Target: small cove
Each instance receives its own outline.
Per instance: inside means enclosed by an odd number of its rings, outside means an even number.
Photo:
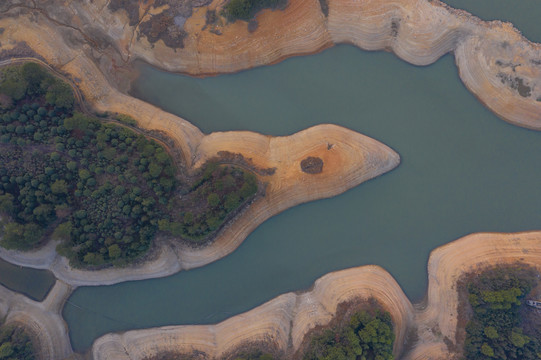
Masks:
[[[45,270],[40,270],[17,266],[0,259],[0,284],[11,290],[19,292],[37,301],[42,301],[46,296],[54,284],[56,280],[52,272]]]
[[[395,149],[402,157],[402,164],[390,173],[361,185],[337,197],[295,207],[265,222],[232,254],[211,265],[165,278],[98,287],[82,287],[73,294],[63,313],[69,326],[74,350],[85,350],[95,338],[107,332],[172,324],[214,323],[258,305],[281,293],[308,288],[315,279],[330,271],[367,264],[380,264],[395,277],[412,300],[420,300],[426,289],[426,262],[431,249],[472,232],[485,231],[519,231],[539,228],[541,195],[539,189],[541,146],[541,134],[507,124],[480,105],[458,80],[452,56],[446,56],[430,67],[413,67],[386,53],[368,53],[344,44],[314,56],[289,59],[277,65],[206,79],[198,79],[161,72],[143,64],[134,92],[141,98],[189,120],[206,132],[233,130],[250,130],[272,135],[286,135],[320,123],[339,124],[372,137]]]

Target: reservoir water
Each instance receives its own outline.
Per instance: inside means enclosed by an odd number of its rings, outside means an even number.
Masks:
[[[257,228],[234,253],[210,265],[164,278],[107,286],[78,288],[62,312],[68,324],[74,350],[86,350],[95,338],[107,332],[172,324],[193,324],[214,323],[250,309],[282,293],[307,288],[319,277],[331,271],[367,264],[380,264],[395,277],[412,300],[417,301],[424,296],[427,282],[426,265],[429,253],[434,248],[472,232],[489,231],[510,232],[539,229],[541,222],[541,166],[541,133],[509,125],[484,108],[461,84],[451,55],[427,67],[414,67],[387,53],[369,53],[344,44],[313,56],[293,58],[278,64],[230,75],[200,79],[160,72],[146,65],[141,66],[141,76],[133,87],[137,96],[189,120],[206,132],[230,130],[251,130],[273,135],[287,135],[316,124],[331,123],[342,125],[381,141],[400,153],[402,162],[397,169],[334,198],[301,205],[276,216]]]
[[[37,301],[42,301],[54,284],[56,280],[52,272],[44,270],[40,270],[16,266],[0,259],[0,284],[11,290],[22,293]]]

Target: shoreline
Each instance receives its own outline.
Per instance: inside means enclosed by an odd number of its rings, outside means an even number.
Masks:
[[[92,358],[98,360],[115,358],[120,360],[139,359],[169,351],[184,352],[201,351],[212,357],[219,357],[244,344],[264,341],[276,344],[277,350],[286,354],[293,354],[300,346],[306,333],[317,326],[324,326],[330,322],[340,303],[361,298],[375,298],[383,308],[391,314],[396,336],[394,354],[404,359],[447,359],[452,355],[445,342],[455,342],[457,323],[458,291],[456,284],[463,274],[473,271],[479,271],[488,266],[518,262],[530,265],[541,271],[541,230],[516,233],[477,233],[468,235],[437,248],[431,252],[428,263],[429,282],[425,304],[412,304],[393,277],[381,267],[372,265],[357,267],[330,273],[316,280],[312,288],[303,292],[292,292],[281,295],[247,312],[234,316],[215,325],[195,325],[169,326],[107,334],[95,340],[91,350]],[[419,339],[403,355],[407,331],[416,331]]]

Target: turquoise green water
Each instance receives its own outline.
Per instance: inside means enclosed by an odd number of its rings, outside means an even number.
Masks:
[[[541,42],[541,1],[537,0],[442,0],[446,3],[453,7],[466,10],[484,20],[501,20],[510,22],[526,36],[530,40],[536,42]]]
[[[248,310],[282,293],[309,287],[315,279],[331,271],[367,264],[380,264],[395,277],[412,300],[419,300],[425,294],[427,281],[426,264],[431,249],[472,232],[487,231],[517,231],[539,229],[541,217],[541,166],[541,133],[523,129],[503,122],[478,103],[459,81],[452,57],[444,57],[432,66],[422,68],[409,65],[386,53],[368,53],[349,46],[339,46],[314,56],[294,58],[273,66],[212,78],[198,79],[163,73],[144,65],[134,89],[139,96],[191,121],[206,132],[247,129],[274,135],[289,134],[313,125],[328,122],[342,125],[380,140],[400,153],[403,161],[398,168],[381,177],[363,184],[339,196],[298,206],[265,222],[232,254],[213,264],[166,278],[107,286],[79,288],[72,296],[63,313],[69,325],[73,347],[79,351],[88,348],[96,337],[111,331],[175,324],[215,323],[235,314]]]
[[[56,280],[53,274],[49,271],[25,268],[13,265],[0,259],[0,284],[10,289],[24,294],[35,300],[40,301],[44,299]]]

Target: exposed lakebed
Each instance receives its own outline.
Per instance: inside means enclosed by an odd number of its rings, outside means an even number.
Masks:
[[[366,264],[380,264],[395,277],[412,300],[420,300],[426,288],[426,262],[431,249],[472,232],[485,231],[511,232],[538,228],[541,215],[539,186],[541,149],[541,134],[505,123],[479,104],[458,79],[452,57],[447,56],[427,68],[411,66],[386,53],[368,53],[349,46],[339,46],[314,56],[290,59],[277,65],[214,78],[200,79],[164,73],[143,65],[134,92],[140,97],[189,120],[206,132],[232,130],[250,130],[272,135],[286,135],[316,124],[333,123],[347,127],[383,142],[401,154],[402,164],[394,171],[334,198],[298,206],[267,221],[251,234],[237,251],[216,263],[166,278],[126,283],[110,286],[80,288],[71,297],[64,310],[75,350],[87,349],[96,337],[107,332],[171,324],[213,323],[249,309],[279,294],[308,287],[317,277],[334,270]]]

